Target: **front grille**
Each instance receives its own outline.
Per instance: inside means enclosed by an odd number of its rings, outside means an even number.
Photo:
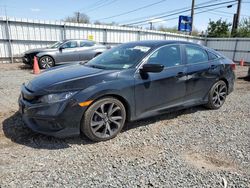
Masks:
[[[27,64],[33,64],[35,54],[25,54],[23,57],[23,62]]]

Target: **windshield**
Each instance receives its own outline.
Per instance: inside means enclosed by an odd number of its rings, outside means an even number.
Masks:
[[[51,48],[57,48],[64,42],[59,41],[55,43],[48,47]]]
[[[110,69],[126,69],[131,67],[135,65],[150,51],[151,47],[151,46],[142,45],[138,44],[123,44],[108,51],[98,56],[87,63],[84,65],[97,68]]]

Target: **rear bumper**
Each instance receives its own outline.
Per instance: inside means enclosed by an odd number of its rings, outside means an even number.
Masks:
[[[228,82],[228,94],[232,93],[234,89],[235,77],[235,73],[233,73],[230,77],[229,76],[227,80]]]

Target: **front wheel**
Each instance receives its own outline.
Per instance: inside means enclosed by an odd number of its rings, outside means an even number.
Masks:
[[[105,97],[93,103],[86,111],[81,124],[81,130],[83,134],[93,141],[103,141],[108,140],[113,138],[120,132],[123,127],[125,123],[126,117],[126,111],[124,106],[120,101],[115,98],[109,97]]]
[[[208,98],[208,102],[206,106],[208,108],[213,109],[217,109],[221,107],[224,103],[226,99],[227,93],[227,86],[225,82],[221,80],[217,82],[212,86],[212,87],[209,92]]]
[[[49,56],[42,56],[39,60],[39,66],[41,69],[45,69],[53,67],[55,63],[53,58]]]

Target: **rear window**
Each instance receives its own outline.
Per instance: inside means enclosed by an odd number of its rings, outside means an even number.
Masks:
[[[186,45],[185,50],[186,48],[187,63],[190,64],[199,63],[208,61],[208,55],[204,49],[194,46],[190,45]]]
[[[218,55],[215,54],[209,51],[207,51],[209,59],[210,60],[214,60],[218,58]]]

